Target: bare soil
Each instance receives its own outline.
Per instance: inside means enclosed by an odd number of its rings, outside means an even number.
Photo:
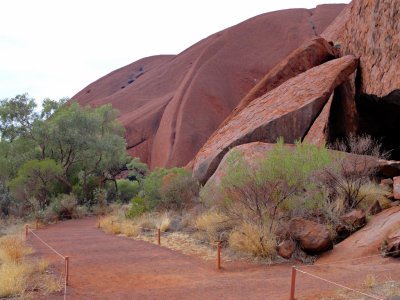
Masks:
[[[216,270],[215,262],[202,259],[195,255],[189,255],[147,242],[114,235],[108,235],[96,227],[96,220],[92,218],[73,220],[51,225],[36,232],[40,237],[62,254],[70,257],[70,285],[67,290],[67,299],[288,299],[290,290],[291,264],[263,265],[244,262],[223,262],[223,270]],[[354,264],[340,264],[316,266],[297,266],[308,272],[348,286],[368,292],[363,285],[367,275],[373,275],[377,281],[400,280],[400,271],[398,260],[377,258],[359,261]],[[321,299],[341,294],[340,288],[305,275],[298,272],[297,278],[296,295],[297,299]],[[31,234],[27,240],[38,256],[42,256],[49,260],[59,273],[63,273],[63,261]],[[50,296],[48,299],[63,299],[61,294]]]

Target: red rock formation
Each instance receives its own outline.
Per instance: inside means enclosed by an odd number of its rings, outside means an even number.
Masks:
[[[294,77],[297,75],[302,73],[311,68],[319,65],[336,57],[335,50],[327,41],[322,38],[318,37],[304,43],[265,75],[247,94],[240,102],[233,112],[224,121],[220,126],[221,127],[227,123],[250,103],[255,99],[263,95],[269,91],[277,87],[289,79]]]
[[[353,73],[357,65],[357,60],[352,56],[346,56],[328,62],[305,72],[293,78],[259,98],[250,103],[247,107],[236,115],[224,126],[219,129],[205,144],[195,157],[193,175],[204,184],[217,168],[225,153],[231,148],[238,145],[256,141],[275,142],[278,137],[283,137],[286,142],[292,143],[297,139],[302,139],[312,123],[328,100],[334,89]]]
[[[391,0],[353,0],[351,3],[339,16],[324,32],[322,36],[329,40],[340,45],[342,54],[352,54],[360,57],[360,74],[361,84],[360,89],[362,93],[375,95],[379,97],[387,95],[394,90],[400,89],[400,77],[397,72],[400,68],[400,19],[399,2]]]
[[[160,166],[181,166],[189,162],[217,127],[231,112],[247,92],[271,69],[302,43],[321,33],[338,14],[345,5],[322,5],[313,10],[296,9],[274,12],[261,15],[208,37],[176,56],[162,56],[146,58],[111,73],[86,87],[72,98],[83,104],[98,105],[110,103],[121,112],[119,119],[125,127],[129,152],[134,156],[139,156],[153,167]]]
[[[398,227],[400,224],[400,205],[386,210],[372,217],[366,226],[335,246],[333,250],[324,254],[316,263],[328,263],[371,255],[379,254],[382,244],[386,237],[391,234],[394,228]]]
[[[332,94],[319,115],[312,125],[310,129],[307,133],[304,139],[304,142],[315,145],[321,146],[326,144],[328,139],[328,129],[330,112],[334,93]]]

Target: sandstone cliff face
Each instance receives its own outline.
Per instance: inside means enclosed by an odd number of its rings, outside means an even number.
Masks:
[[[360,92],[380,97],[388,95],[392,91],[400,88],[400,78],[399,74],[400,66],[400,3],[396,0],[353,0],[351,3],[322,35],[327,39],[340,44],[342,54],[352,54],[360,57]]]
[[[252,87],[279,62],[300,45],[321,33],[340,12],[345,5],[322,5],[313,10],[295,9],[275,12],[261,15],[208,37],[176,56],[162,56],[146,58],[109,74],[88,86],[72,98],[82,104],[97,105],[110,103],[121,112],[119,119],[125,127],[129,153],[134,156],[139,156],[153,168],[159,166],[181,166],[189,162],[214,131]]]
[[[346,80],[355,70],[357,66],[357,60],[352,56],[346,56],[325,63],[309,70],[287,81],[283,84],[253,101],[216,132],[207,142],[198,153],[195,158],[193,172],[193,176],[204,184],[213,173],[225,154],[231,148],[238,145],[256,141],[275,142],[279,137],[283,137],[286,143],[292,143],[298,139],[302,139],[325,105],[335,88]]]
[[[400,1],[386,0],[353,0],[332,23],[324,32],[322,36],[340,46],[340,50],[343,55],[352,54],[360,58],[360,65],[353,79],[342,86],[341,90],[336,92],[332,107],[334,118],[332,126],[336,132],[336,137],[342,137],[346,134],[350,133],[367,134],[381,141],[385,150],[392,150],[392,159],[400,159],[400,141],[398,137],[398,121],[400,117],[400,78],[399,74],[400,66]]]

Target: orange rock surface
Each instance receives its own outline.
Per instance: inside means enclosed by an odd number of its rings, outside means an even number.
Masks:
[[[115,71],[92,83],[72,98],[82,104],[97,105],[110,103],[121,112],[119,119],[125,127],[129,153],[133,156],[139,156],[153,168],[159,166],[181,166],[187,164],[225,118],[229,115],[239,102],[255,84],[277,64],[304,42],[322,33],[345,6],[344,5],[321,5],[314,9],[293,9],[263,14],[208,37],[177,55],[149,57]]]
[[[400,89],[400,77],[398,71],[400,68],[400,18],[399,1],[387,0],[375,1],[377,0],[353,0],[349,5],[338,17],[324,32],[322,36],[329,40],[339,45],[343,54],[352,54],[360,57],[360,80],[362,93],[375,95],[379,97],[385,96],[394,90]]]
[[[195,157],[193,172],[193,176],[203,183],[214,173],[223,157],[232,147],[239,145],[256,141],[275,142],[278,137],[283,137],[286,143],[290,143],[303,138],[313,121],[318,115],[328,100],[334,89],[356,70],[358,60],[353,56],[347,56],[324,63],[309,70],[287,81],[278,87],[253,101],[243,110],[236,115],[224,126],[219,129],[206,143]]]

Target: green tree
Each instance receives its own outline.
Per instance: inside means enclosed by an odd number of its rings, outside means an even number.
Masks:
[[[38,114],[35,110],[36,106],[34,99],[29,97],[28,94],[21,94],[23,95],[18,95],[14,98],[0,100],[0,126],[1,140],[7,140],[11,141],[15,140],[18,136],[29,134],[34,122],[39,118]]]
[[[54,160],[48,159],[43,160],[32,160],[25,162],[18,171],[17,177],[10,181],[9,185],[14,198],[20,201],[27,201],[31,198],[35,198],[39,203],[40,208],[44,209],[49,203],[50,198],[54,192],[56,185],[56,180],[62,173],[62,168]]]

